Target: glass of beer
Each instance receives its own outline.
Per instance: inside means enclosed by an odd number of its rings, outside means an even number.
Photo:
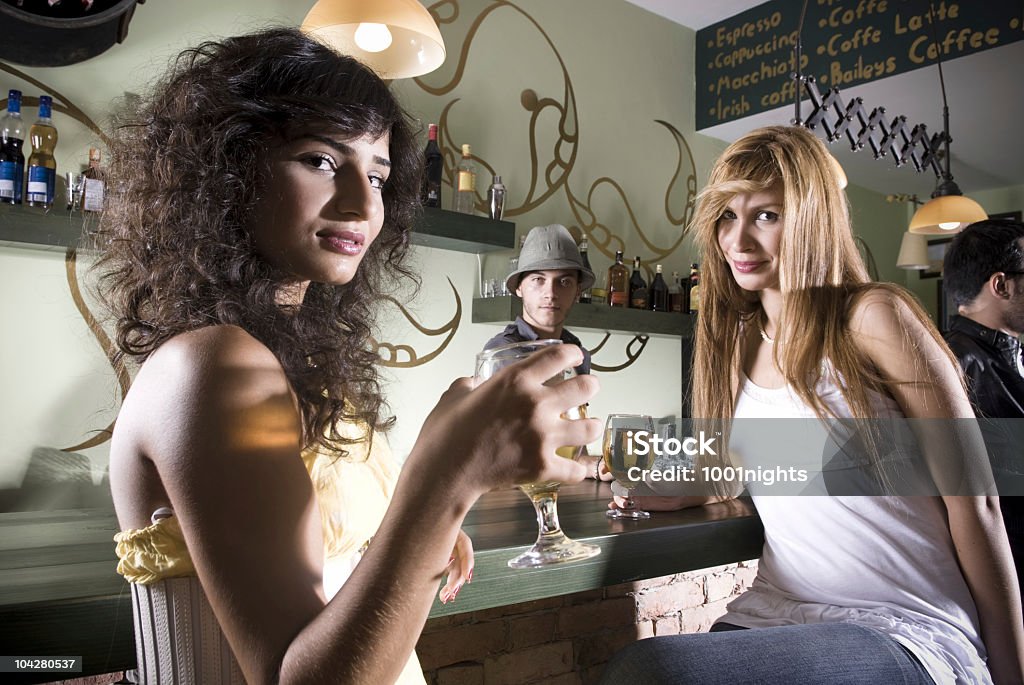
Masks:
[[[653,418],[647,415],[627,414],[610,414],[606,420],[603,444],[603,457],[606,467],[613,475],[617,483],[627,490],[624,505],[619,508],[607,510],[606,516],[615,519],[647,519],[651,514],[638,508],[632,496],[632,491],[642,479],[642,472],[652,468],[655,458],[650,442],[650,438],[654,432]]]
[[[600,546],[575,541],[567,537],[560,528],[557,510],[557,499],[560,483],[550,482],[520,484],[520,489],[531,499],[536,512],[539,530],[537,541],[525,552],[508,561],[510,568],[532,568],[581,560],[600,554]],[[475,381],[477,385],[485,381],[501,369],[523,360],[530,355],[551,345],[561,344],[560,340],[547,339],[508,344],[479,353],[476,358]],[[582,454],[583,446],[560,446],[555,452],[561,457],[574,460]],[[580,406],[563,413],[562,418],[567,419],[586,418],[586,406]],[[574,370],[569,368],[549,380],[548,384],[559,383],[576,375]]]

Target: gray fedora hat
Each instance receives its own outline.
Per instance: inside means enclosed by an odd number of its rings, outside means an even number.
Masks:
[[[580,272],[579,282],[582,289],[590,288],[595,282],[595,274],[584,265],[578,248],[568,229],[558,223],[551,225],[534,227],[527,235],[518,260],[518,268],[507,276],[506,283],[509,291],[514,293],[520,277],[527,272],[549,270],[575,269]]]

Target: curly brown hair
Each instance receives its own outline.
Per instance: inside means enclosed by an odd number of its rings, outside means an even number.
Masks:
[[[419,284],[404,262],[419,204],[422,167],[414,126],[384,81],[357,60],[339,54],[292,28],[276,28],[206,43],[182,53],[131,120],[117,128],[108,169],[110,196],[98,233],[100,294],[115,315],[118,353],[143,363],[161,344],[181,333],[212,325],[236,324],[274,352],[299,400],[306,448],[316,445],[342,453],[353,441],[335,430],[340,421],[361,422],[378,429],[390,426],[378,376],[377,359],[369,344],[379,298],[404,280]],[[311,283],[300,307],[288,309],[275,304],[279,289],[289,281],[289,275],[276,271],[256,252],[248,226],[267,173],[266,150],[311,128],[322,127],[342,140],[388,134],[392,169],[383,191],[384,223],[350,283],[343,286]]]

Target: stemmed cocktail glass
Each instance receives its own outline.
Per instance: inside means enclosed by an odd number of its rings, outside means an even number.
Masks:
[[[532,501],[536,511],[539,529],[538,538],[531,548],[508,562],[511,568],[530,568],[585,559],[600,554],[600,546],[571,540],[561,531],[557,510],[557,499],[560,483],[551,481],[525,484],[519,486]],[[486,350],[477,355],[476,361],[475,378],[477,384],[485,381],[502,368],[523,360],[530,355],[551,345],[561,344],[560,340],[549,339],[516,343]],[[559,456],[575,460],[582,452],[582,446],[562,446],[555,451]],[[585,407],[581,406],[566,412],[562,418],[573,419],[585,417]],[[558,383],[576,375],[570,367],[547,383]]]

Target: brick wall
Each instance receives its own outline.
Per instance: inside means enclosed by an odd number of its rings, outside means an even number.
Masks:
[[[432,685],[586,685],[597,681],[610,657],[622,647],[638,639],[655,636],[706,631],[716,618],[724,614],[726,603],[749,586],[756,574],[756,560],[602,588],[602,589],[428,620],[416,649],[427,680]]]

